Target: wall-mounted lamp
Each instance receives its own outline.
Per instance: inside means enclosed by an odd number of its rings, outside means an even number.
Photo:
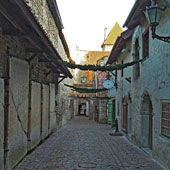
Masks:
[[[160,7],[157,5],[155,0],[152,0],[151,2],[151,6],[146,8],[146,10],[145,14],[148,20],[151,27],[152,32],[152,36],[153,40],[155,38],[160,40],[163,41],[170,43],[170,37],[166,37],[157,35],[156,32],[156,28],[159,24],[161,17],[162,13],[166,8],[167,7],[162,8],[164,7]]]

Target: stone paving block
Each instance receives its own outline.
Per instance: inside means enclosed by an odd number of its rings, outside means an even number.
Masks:
[[[77,117],[70,121],[67,125],[56,132],[41,145],[36,149],[37,150],[30,155],[28,160],[27,156],[24,160],[25,167],[30,167],[30,161],[36,164],[35,160],[39,160],[39,165],[37,162],[36,170],[40,170],[44,169],[49,170],[57,169],[74,170],[122,170],[135,170],[139,169],[150,170],[162,170],[162,168],[157,164],[145,153],[135,146],[130,143],[123,137],[113,137],[108,134],[112,131],[109,125],[99,124],[82,117]],[[17,168],[23,165],[22,161]]]

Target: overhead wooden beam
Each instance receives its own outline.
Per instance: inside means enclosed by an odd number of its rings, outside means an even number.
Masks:
[[[41,62],[50,63],[51,61],[49,59],[45,58],[39,58],[38,61]]]

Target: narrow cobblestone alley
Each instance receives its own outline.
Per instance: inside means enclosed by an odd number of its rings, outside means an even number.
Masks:
[[[123,137],[113,137],[108,134],[112,131],[109,125],[98,124],[91,121],[84,117],[77,117],[72,120],[65,126],[55,133],[29,155],[25,157],[23,161],[14,169],[17,170],[56,170],[54,169],[63,170],[90,169],[103,170],[131,170],[135,169],[146,170],[161,170],[162,168],[151,159],[148,155],[138,148],[130,143]]]

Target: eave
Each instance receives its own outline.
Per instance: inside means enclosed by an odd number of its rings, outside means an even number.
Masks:
[[[37,21],[32,13],[30,8],[26,5],[24,1],[18,0],[13,0],[12,2],[8,0],[7,0],[0,2],[0,11],[3,16],[17,29],[21,32],[24,37],[25,38],[34,46],[39,50],[44,52],[48,57],[48,58],[54,62],[58,71],[66,77],[72,78],[72,76],[69,70],[64,66],[58,63],[59,62],[57,61],[62,59],[59,54],[54,47],[46,34],[42,27]]]
[[[127,40],[132,36],[133,32],[133,30],[128,30],[124,31],[121,35],[121,36],[118,37],[111,51],[110,55],[108,59],[107,64],[113,64],[113,62],[115,62],[120,54],[123,48],[125,48]]]
[[[141,21],[145,19],[144,12],[146,8],[146,6],[150,6],[150,2],[151,4],[150,0],[136,0],[133,7],[132,8],[123,26],[123,27],[127,27],[128,29],[132,29],[138,25],[141,25]]]

